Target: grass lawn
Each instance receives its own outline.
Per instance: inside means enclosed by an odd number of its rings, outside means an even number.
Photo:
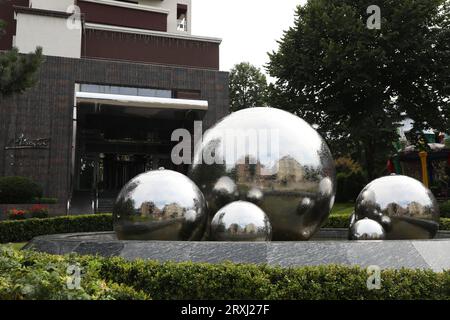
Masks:
[[[353,203],[335,203],[331,212],[331,215],[346,215],[350,216],[354,209],[355,204]]]

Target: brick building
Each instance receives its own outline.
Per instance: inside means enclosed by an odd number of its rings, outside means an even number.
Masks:
[[[0,19],[7,22],[6,34],[0,38],[0,50],[7,50],[14,46],[26,54],[41,45],[46,57],[38,75],[38,84],[26,93],[0,100],[0,176],[20,175],[29,177],[44,186],[45,196],[58,198],[58,211],[76,213],[108,210],[121,187],[135,175],[145,171],[164,167],[184,172],[186,167],[174,166],[170,159],[170,153],[176,142],[171,142],[171,133],[178,128],[193,129],[194,120],[203,120],[203,129],[208,128],[228,113],[228,74],[219,70],[219,53],[220,39],[195,36],[191,34],[191,0],[175,0],[115,1],[109,0],[4,0],[0,5]]]

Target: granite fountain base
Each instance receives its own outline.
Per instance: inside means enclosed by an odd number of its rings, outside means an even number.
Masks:
[[[84,233],[38,236],[31,241],[24,248],[52,254],[61,254],[76,253],[82,255],[97,255],[106,257],[119,256],[129,260],[142,259],[179,262],[190,261],[194,262],[217,263],[228,261],[239,263],[263,264],[286,267],[324,265],[331,264],[368,266],[375,265],[384,269],[389,268],[398,269],[402,268],[425,269],[431,269],[435,271],[450,270],[450,232],[440,232],[437,239],[431,240],[371,241],[349,241],[345,240],[347,229],[327,229],[321,231],[313,240],[305,242],[184,242],[160,241],[119,241],[113,232]]]

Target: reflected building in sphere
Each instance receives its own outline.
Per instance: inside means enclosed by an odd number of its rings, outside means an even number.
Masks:
[[[205,231],[207,220],[206,204],[203,195],[194,183],[180,173],[168,170],[157,170],[148,172],[140,175],[131,180],[120,192],[115,204],[113,212],[114,224],[114,229],[119,240],[167,240],[182,241],[201,240]]]
[[[203,140],[196,150],[189,175],[202,191],[207,201],[210,218],[225,205],[236,200],[248,201],[257,204],[269,217],[273,231],[273,240],[308,240],[321,226],[326,220],[333,206],[336,188],[334,160],[326,143],[310,125],[300,118],[285,111],[273,108],[250,108],[233,113],[204,133]],[[218,185],[223,186],[218,193]]]
[[[219,210],[214,216],[211,223],[211,232],[210,236],[211,240],[220,241],[270,241],[272,238],[272,228],[269,219],[265,213],[257,206],[255,204],[243,201],[237,201],[229,204]]]
[[[361,192],[356,201],[354,219],[357,221],[366,218],[376,221],[382,225],[386,232],[386,239],[390,240],[409,239],[425,239],[434,238],[438,230],[440,217],[439,206],[434,196],[429,189],[417,180],[406,176],[396,175],[392,175],[377,179],[368,184]]]
[[[351,225],[349,230],[350,240],[384,240],[386,236],[385,231],[381,224],[376,221],[372,220],[368,218],[363,219],[358,221]]]

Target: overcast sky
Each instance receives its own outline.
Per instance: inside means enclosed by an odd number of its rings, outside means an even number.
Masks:
[[[295,8],[298,4],[302,4],[307,0],[280,0],[276,1],[260,0],[193,0],[192,23],[192,34],[197,35],[218,37],[223,39],[220,50],[220,62],[221,70],[228,71],[236,64],[243,61],[247,61],[257,66],[261,67],[268,62],[267,52],[277,49],[276,41],[280,39],[284,31],[293,25]]]

